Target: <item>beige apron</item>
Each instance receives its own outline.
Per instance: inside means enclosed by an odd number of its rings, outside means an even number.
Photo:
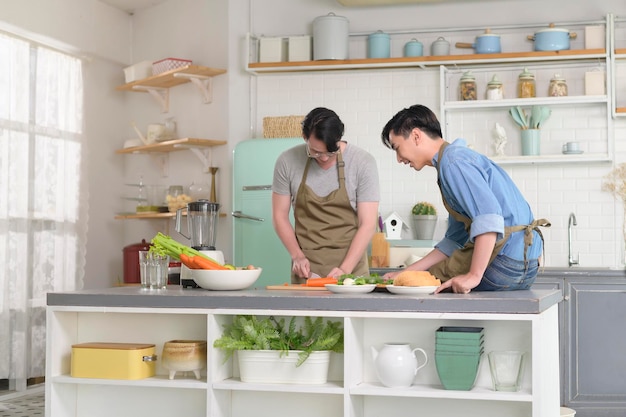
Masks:
[[[453,252],[451,256],[432,266],[428,271],[444,282],[456,276],[465,274],[469,272],[474,249],[474,243],[469,241],[462,248]],[[545,219],[535,220],[528,225],[509,226],[505,227],[503,238],[497,241],[490,257],[489,262],[490,264],[500,252],[511,234],[523,230],[525,234],[524,239],[525,248],[524,253],[524,260],[526,263],[528,248],[533,244],[533,235],[532,231],[536,229],[543,242],[543,237],[539,227],[549,227],[552,225]],[[437,170],[438,174],[438,183],[445,208],[454,219],[464,224],[466,232],[469,236],[471,225],[471,219],[459,213],[451,208],[444,197],[439,176],[439,172],[440,164],[445,147],[449,145],[449,142],[444,142],[440,149],[438,156]]]
[[[337,164],[339,188],[331,192],[328,196],[322,197],[317,196],[306,183],[309,167],[312,161],[308,159],[296,198],[294,214],[295,222],[295,233],[300,247],[310,263],[310,269],[312,273],[316,273],[322,277],[327,276],[331,269],[341,264],[358,229],[358,217],[351,205],[345,185],[344,164],[341,153],[337,153]],[[366,253],[351,272],[356,275],[368,275],[369,271],[367,259]],[[292,283],[304,283],[305,279],[298,277],[292,272]]]

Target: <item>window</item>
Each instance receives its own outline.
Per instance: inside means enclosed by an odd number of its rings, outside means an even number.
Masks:
[[[45,298],[47,292],[78,289],[82,282],[84,257],[86,200],[82,187],[82,168],[84,148],[83,127],[83,85],[81,60],[69,55],[23,39],[0,33],[0,380],[8,381],[8,390],[25,390],[28,379],[45,376]]]

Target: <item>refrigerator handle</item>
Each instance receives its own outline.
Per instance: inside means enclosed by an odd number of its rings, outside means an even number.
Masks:
[[[241,211],[235,211],[231,213],[233,217],[237,218],[248,219],[263,222],[264,220],[263,218],[250,216],[242,213]]]

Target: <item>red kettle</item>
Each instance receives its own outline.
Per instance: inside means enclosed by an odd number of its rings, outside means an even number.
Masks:
[[[131,244],[123,248],[123,266],[124,264],[123,279],[125,284],[134,283],[140,283],[139,256],[139,251],[150,249],[151,244],[142,239],[141,243]]]

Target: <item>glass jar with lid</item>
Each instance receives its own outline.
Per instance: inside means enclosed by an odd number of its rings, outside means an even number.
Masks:
[[[519,74],[518,81],[518,98],[531,98],[536,97],[536,91],[535,76],[527,69],[529,68],[524,68],[523,72]]]
[[[491,80],[487,85],[486,98],[489,100],[499,100],[504,98],[503,84],[502,83],[495,74],[494,74]]]
[[[567,86],[566,81],[560,74],[554,74],[553,78],[550,81],[548,92],[548,96],[557,97],[567,96],[568,94]]]
[[[477,100],[476,82],[476,78],[470,71],[466,71],[462,76],[460,80],[460,100],[464,101],[471,100]]]

